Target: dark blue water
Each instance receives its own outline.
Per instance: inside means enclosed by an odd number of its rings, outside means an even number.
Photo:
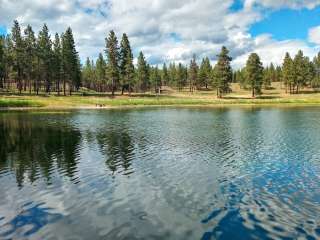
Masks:
[[[320,239],[320,108],[225,108],[221,109],[166,109],[56,112],[47,113],[35,112],[0,112],[0,239],[195,239]]]

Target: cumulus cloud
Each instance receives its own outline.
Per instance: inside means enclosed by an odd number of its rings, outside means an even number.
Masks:
[[[247,8],[253,8],[251,7],[261,6],[274,9],[287,8],[296,9],[300,9],[304,8],[311,9],[315,8],[316,6],[320,4],[320,0],[245,0],[244,6]]]
[[[293,58],[296,55],[298,50],[301,49],[304,53],[304,55],[311,58],[316,55],[320,48],[316,47],[309,47],[308,44],[303,41],[299,40],[292,40],[278,41],[274,40],[271,36],[266,34],[267,35],[262,35],[256,38],[253,43],[252,50],[257,53],[260,57],[265,66],[271,62],[277,65],[281,65],[284,57],[287,51]],[[241,68],[248,58],[250,51],[237,57],[233,63],[236,68]]]
[[[309,40],[312,44],[313,43],[320,45],[320,26],[319,26],[309,29]]]
[[[14,19],[18,19],[23,27],[30,23],[38,32],[45,21],[52,32],[63,32],[69,25],[73,29],[79,52],[82,59],[88,56],[95,58],[104,48],[104,40],[109,31],[113,28],[119,35],[124,32],[128,33],[136,57],[141,49],[152,64],[159,64],[165,61],[171,61],[188,63],[194,53],[200,58],[207,56],[214,62],[222,45],[226,45],[230,49],[230,53],[234,59],[234,66],[242,66],[245,62],[244,58],[252,51],[256,51],[262,54],[262,59],[278,62],[283,56],[281,54],[294,46],[302,48],[309,52],[314,52],[304,42],[296,41],[274,41],[271,36],[264,35],[254,38],[249,33],[250,26],[264,18],[263,9],[270,9],[291,8],[295,9],[306,8],[313,8],[320,4],[320,0],[244,0],[242,8],[235,11],[230,10],[235,0],[134,0],[39,0],[0,0],[0,23],[10,28]],[[311,37],[312,41],[320,41],[318,37]],[[310,32],[310,36],[317,35]]]

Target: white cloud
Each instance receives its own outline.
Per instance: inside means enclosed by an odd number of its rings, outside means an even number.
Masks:
[[[319,26],[309,29],[309,40],[312,44],[313,43],[320,45],[320,26]]]
[[[253,51],[257,53],[260,57],[265,66],[272,62],[277,65],[281,65],[284,57],[287,51],[293,58],[296,55],[298,50],[301,49],[304,53],[304,55],[309,57],[312,59],[317,53],[320,49],[317,47],[309,47],[308,44],[303,41],[299,40],[293,40],[277,41],[272,39],[270,35],[262,35],[257,37],[254,42]],[[233,63],[236,68],[243,66],[246,62],[248,58],[248,55],[252,52],[248,52],[244,54],[237,57]]]
[[[267,8],[278,9],[283,8],[300,9],[304,8],[311,9],[315,8],[316,6],[320,4],[320,0],[245,0],[244,4],[246,8],[251,8],[257,6],[262,6]]]
[[[235,66],[243,64],[242,58],[252,51],[260,52],[264,60],[279,62],[285,49],[289,49],[293,46],[303,48],[310,52],[314,51],[303,42],[295,41],[274,41],[271,36],[262,35],[254,39],[248,32],[250,26],[264,17],[262,13],[264,8],[277,9],[286,7],[295,9],[304,8],[313,8],[319,4],[320,0],[245,0],[243,9],[236,12],[230,10],[234,0],[134,0],[37,0],[0,0],[0,23],[10,28],[14,19],[18,19],[22,25],[31,24],[35,30],[39,31],[43,23],[47,23],[52,34],[64,31],[69,25],[73,29],[79,52],[82,59],[86,57],[96,57],[104,48],[104,40],[109,31],[113,28],[118,34],[119,38],[124,31],[128,34],[136,55],[141,49],[152,63],[159,63],[165,61],[174,61],[188,63],[194,53],[200,58],[208,55],[214,62],[216,56],[222,45],[226,45],[230,50],[231,54],[235,60]],[[314,37],[315,33],[311,30],[310,36],[312,42],[320,42],[319,37]]]

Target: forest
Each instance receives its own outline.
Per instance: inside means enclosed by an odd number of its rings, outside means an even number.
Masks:
[[[14,21],[10,34],[0,37],[0,92],[25,93],[39,95],[39,93],[63,95],[69,95],[82,89],[101,93],[110,92],[113,96],[117,93],[144,93],[149,92],[160,93],[163,86],[169,87],[178,91],[187,90],[191,92],[203,90],[215,90],[217,98],[221,98],[232,91],[230,84],[237,83],[244,89],[252,93],[252,97],[262,94],[263,89],[271,88],[272,82],[281,82],[287,94],[299,94],[301,89],[308,88],[317,91],[320,86],[320,53],[312,59],[304,55],[303,51],[299,50],[294,57],[287,52],[280,67],[273,63],[265,67],[257,53],[251,53],[244,67],[240,69],[232,69],[232,57],[227,47],[223,46],[218,54],[214,66],[208,56],[199,60],[195,54],[187,65],[180,63],[164,63],[160,66],[149,64],[143,52],[138,53],[136,65],[128,36],[124,32],[119,42],[115,32],[111,30],[105,39],[105,49],[101,52],[96,60],[88,58],[81,64],[72,30],[69,26],[63,34],[56,33],[52,37],[45,23],[37,35],[30,25],[22,30],[18,21]]]

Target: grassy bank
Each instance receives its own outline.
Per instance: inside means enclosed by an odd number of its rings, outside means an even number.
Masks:
[[[320,105],[320,95],[318,96],[299,96],[284,98],[263,98],[259,99],[239,98],[235,98],[217,99],[213,97],[211,98],[207,97],[205,98],[197,96],[180,96],[172,97],[168,96],[152,97],[117,97],[113,98],[107,97],[90,97],[88,96],[84,97],[80,96],[62,97],[52,96],[48,97],[34,96],[25,96],[21,97],[17,96],[0,96],[0,108],[80,108],[100,108],[119,107],[142,106],[204,106],[227,105]]]
[[[69,108],[106,108],[119,107],[142,106],[203,106],[238,105],[281,105],[285,106],[308,105],[320,105],[320,93],[306,92],[296,95],[291,95],[285,94],[284,90],[276,84],[274,88],[269,90],[265,90],[263,95],[254,99],[250,97],[250,92],[239,89],[237,85],[233,85],[233,93],[227,95],[222,99],[216,99],[214,91],[198,91],[192,94],[187,91],[181,92],[173,91],[164,95],[157,96],[151,93],[126,95],[122,96],[118,93],[114,98],[107,94],[92,94],[88,96],[77,95],[71,96],[60,96],[48,95],[36,96],[27,94],[20,96],[16,94],[0,93],[0,109],[11,108],[46,108],[50,109]]]
[[[0,108],[19,108],[26,107],[30,108],[34,107],[35,108],[40,107],[44,107],[47,105],[41,101],[37,101],[32,99],[16,98],[12,98],[0,97]]]

